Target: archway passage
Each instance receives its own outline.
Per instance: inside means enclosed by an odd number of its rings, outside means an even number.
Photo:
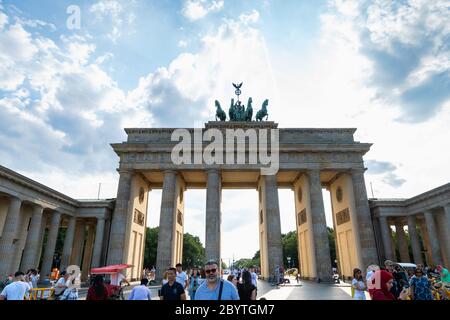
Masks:
[[[327,281],[331,280],[332,272],[327,228],[322,188],[327,186],[331,190],[339,256],[341,261],[349,263],[342,268],[347,273],[351,266],[362,268],[378,260],[371,218],[365,185],[363,155],[370,149],[370,145],[353,140],[354,129],[307,129],[293,128],[279,129],[277,124],[269,121],[260,123],[208,122],[203,129],[182,129],[186,135],[202,135],[212,128],[217,133],[238,128],[243,135],[234,154],[222,149],[214,150],[215,154],[222,152],[222,159],[228,159],[222,164],[193,161],[209,146],[205,141],[190,143],[194,153],[183,155],[185,161],[174,163],[170,154],[179,144],[171,139],[174,129],[168,128],[126,129],[128,141],[112,145],[115,151],[121,157],[119,186],[112,226],[108,259],[109,263],[130,263],[141,268],[143,226],[139,224],[140,212],[145,212],[145,205],[139,202],[141,191],[145,192],[152,188],[162,188],[162,195],[157,260],[157,268],[161,275],[162,270],[182,259],[182,248],[185,190],[192,188],[206,188],[205,227],[205,259],[221,260],[221,219],[222,189],[233,188],[254,188],[258,193],[259,238],[262,276],[267,277],[273,274],[276,266],[283,263],[280,214],[278,188],[293,188],[296,193],[296,222],[300,252],[300,264],[305,277]],[[277,175],[264,175],[264,166],[261,162],[261,151],[257,152],[257,162],[245,162],[256,157],[250,157],[250,146],[246,144],[245,130],[255,130],[254,136],[262,137],[260,132],[275,131],[279,148],[275,151]],[[243,163],[235,162],[239,157]],[[229,154],[233,160],[228,162]]]

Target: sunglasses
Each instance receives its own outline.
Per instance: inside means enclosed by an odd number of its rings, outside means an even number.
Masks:
[[[208,269],[210,270],[205,270],[206,275],[207,274],[214,273],[218,270],[216,269]]]

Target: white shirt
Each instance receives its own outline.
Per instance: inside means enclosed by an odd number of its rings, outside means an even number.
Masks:
[[[24,300],[24,297],[27,292],[29,292],[30,288],[28,284],[24,282],[20,281],[16,281],[6,286],[3,290],[0,295],[6,297],[7,300]]]
[[[257,274],[255,272],[251,272],[252,283],[256,288],[257,286]]]
[[[129,300],[151,300],[151,293],[149,288],[148,288],[144,285],[140,285],[133,288],[129,298]]]
[[[180,283],[183,287],[183,289],[186,285],[186,282],[188,278],[187,274],[185,274],[187,273],[183,271],[179,273],[177,272],[176,278],[176,282]]]
[[[352,280],[352,285],[355,289],[354,298],[356,300],[366,300],[364,290],[360,290],[359,288],[363,288],[364,286],[364,282],[361,280],[359,281],[355,279]]]
[[[111,274],[111,285],[119,286],[122,281],[127,278],[121,273],[117,273],[115,274]]]
[[[39,280],[39,275],[31,275],[30,278],[33,288],[37,288],[37,284]]]

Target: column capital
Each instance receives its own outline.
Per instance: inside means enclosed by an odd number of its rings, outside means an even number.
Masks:
[[[162,171],[164,175],[167,174],[173,174],[177,175],[178,173],[178,171],[173,169],[167,169]]]
[[[349,169],[349,172],[353,174],[354,173],[365,173],[365,172],[367,169],[363,167],[353,167]]]
[[[117,170],[120,175],[124,174],[133,175],[135,173],[133,169],[119,168]]]
[[[212,168],[211,169],[207,169],[206,171],[208,174],[211,173],[216,173],[220,175],[221,175],[221,170]]]

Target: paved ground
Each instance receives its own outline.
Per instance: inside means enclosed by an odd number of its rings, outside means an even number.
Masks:
[[[274,286],[265,281],[259,280],[258,283],[258,293],[257,298],[259,299],[263,297],[268,300],[351,300],[351,292],[350,285],[346,283],[336,284],[323,284],[307,281],[301,281],[297,284],[294,278],[291,279],[291,284],[287,284],[278,286]],[[159,286],[150,287],[152,296],[152,300],[159,300],[158,293]],[[84,300],[86,295],[87,289],[81,289],[79,293],[80,300]],[[131,287],[124,291],[125,296],[127,299],[131,291]]]

